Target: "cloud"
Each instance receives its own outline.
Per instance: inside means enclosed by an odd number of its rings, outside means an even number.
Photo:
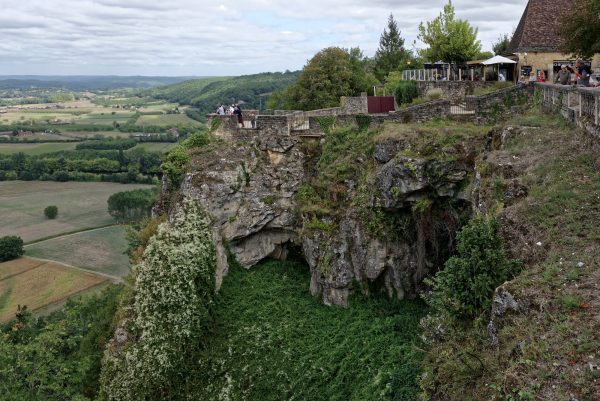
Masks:
[[[101,74],[228,75],[301,68],[312,55],[325,46],[361,47],[366,55],[373,55],[390,13],[394,14],[406,43],[409,48],[417,37],[418,23],[433,19],[441,10],[443,2],[430,0],[415,2],[411,0],[308,0],[301,2],[274,0],[248,0],[244,2],[229,0],[210,1],[200,0],[173,0],[169,2],[150,2],[146,0],[32,0],[23,1],[0,0],[0,74]],[[479,29],[479,38],[486,49],[502,34],[511,32],[517,24],[527,0],[454,0],[457,17],[467,19]]]

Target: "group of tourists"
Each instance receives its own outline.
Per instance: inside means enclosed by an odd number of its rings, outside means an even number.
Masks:
[[[584,63],[582,59],[578,59],[574,65],[570,65],[562,64],[560,70],[555,73],[554,81],[556,84],[567,85],[575,85],[583,87],[600,87],[600,81],[596,80],[593,75],[589,66]],[[532,84],[535,82],[546,82],[546,77],[545,72],[542,70],[536,73],[532,71],[528,77],[521,75],[518,83],[522,85]]]
[[[223,116],[227,115],[228,116],[237,116],[238,124],[239,128],[244,128],[244,121],[243,114],[241,108],[238,104],[233,104],[226,108],[223,104],[220,104],[216,110],[216,114]],[[251,128],[256,128],[256,114],[251,112],[250,117],[250,122]]]

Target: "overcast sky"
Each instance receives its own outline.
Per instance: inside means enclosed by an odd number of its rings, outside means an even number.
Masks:
[[[20,74],[59,75],[195,75],[235,75],[300,69],[317,51],[328,46],[359,47],[369,56],[373,55],[390,13],[394,14],[407,47],[412,48],[419,22],[431,20],[442,10],[444,0],[304,0],[300,1],[246,0],[242,1],[208,0],[0,0],[0,75]],[[479,29],[479,38],[485,50],[491,50],[491,43],[504,33],[512,33],[528,0],[454,0],[457,17],[469,20],[471,24]]]

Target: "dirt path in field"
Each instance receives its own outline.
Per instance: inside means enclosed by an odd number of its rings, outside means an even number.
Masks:
[[[96,271],[75,266],[58,261],[54,260],[26,256],[27,258],[44,262],[49,262],[63,266],[72,269],[92,274],[106,278],[116,283],[122,283],[123,279],[120,277],[103,273]]]
[[[25,248],[31,245],[37,244],[55,239],[59,239],[83,233],[92,232],[101,230],[113,227],[118,226],[118,224],[110,224],[112,225],[100,226],[102,227],[89,228],[76,231],[70,232],[63,234],[57,234],[57,235],[27,242],[24,246]]]

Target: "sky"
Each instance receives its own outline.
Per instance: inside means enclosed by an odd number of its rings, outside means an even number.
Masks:
[[[0,75],[126,75],[205,76],[239,75],[270,71],[299,70],[318,51],[328,46],[360,47],[366,56],[373,56],[390,13],[394,14],[407,48],[414,48],[419,23],[431,20],[439,14],[445,2],[441,0],[288,0],[284,1],[262,0],[231,1],[227,0],[17,0],[0,0]],[[528,0],[453,0],[457,18],[466,19],[479,30],[478,36],[484,50],[491,50],[491,45],[500,35],[513,32]],[[416,48],[425,47],[417,39]]]

